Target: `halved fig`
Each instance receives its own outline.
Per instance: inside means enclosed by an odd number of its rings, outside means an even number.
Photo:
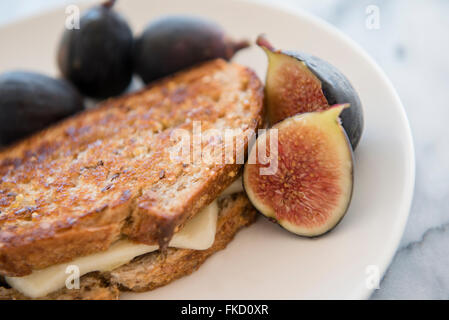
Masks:
[[[259,136],[250,152],[249,159],[244,169],[243,177],[245,190],[251,202],[262,214],[274,220],[286,229],[298,235],[312,237],[321,235],[329,231],[337,225],[346,212],[352,196],[353,176],[353,165],[352,150],[348,139],[340,123],[339,115],[348,105],[335,105],[326,110],[300,114],[286,119],[273,126],[270,130],[277,130],[277,146],[270,141],[273,135],[266,132]],[[273,164],[260,159],[265,157],[277,162],[274,169],[267,173],[267,167],[273,168]]]
[[[301,113],[327,109],[330,105],[350,103],[351,108],[345,109],[341,115],[342,124],[354,150],[358,145],[363,129],[363,109],[357,93],[345,76],[331,64],[317,57],[303,53],[291,51],[276,50],[263,36],[258,36],[257,43],[267,54],[269,63],[267,72],[265,92],[269,121],[274,124],[290,116]]]

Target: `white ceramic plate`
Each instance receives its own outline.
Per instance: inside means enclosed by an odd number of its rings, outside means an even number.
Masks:
[[[365,130],[356,154],[355,183],[352,203],[344,220],[330,233],[318,239],[306,239],[295,236],[262,218],[249,228],[240,232],[226,249],[213,255],[198,271],[169,285],[151,292],[138,294],[125,294],[123,298],[148,299],[291,299],[314,298],[366,298],[372,293],[369,285],[377,270],[381,277],[394,255],[406,223],[412,197],[415,166],[412,139],[407,119],[400,101],[390,82],[376,64],[356,45],[330,25],[302,11],[273,7],[251,2],[230,0],[128,0],[119,2],[118,8],[129,20],[135,32],[139,32],[147,22],[158,16],[177,13],[202,15],[218,22],[234,37],[253,39],[262,32],[279,48],[302,50],[326,59],[340,69],[350,80],[360,95],[365,111]],[[56,75],[55,52],[60,34],[64,28],[65,13],[62,9],[54,11],[0,28],[0,71],[17,68],[36,70]],[[262,51],[255,46],[238,54],[235,60],[253,68],[263,80],[266,67],[266,59]]]

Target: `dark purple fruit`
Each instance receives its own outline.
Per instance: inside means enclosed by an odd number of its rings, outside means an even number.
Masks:
[[[266,82],[266,98],[269,118],[271,122],[275,123],[295,114],[327,109],[330,105],[348,103],[352,108],[345,109],[341,115],[342,124],[349,138],[354,151],[357,146],[362,135],[364,122],[363,117],[363,109],[357,93],[348,80],[342,73],[329,63],[319,58],[303,53],[279,50],[274,49],[265,38],[259,37],[257,42],[268,55],[269,63]]]
[[[96,98],[105,98],[122,93],[130,84],[133,72],[132,59],[133,36],[130,28],[124,18],[113,10],[114,1],[108,1],[103,4],[92,8],[83,14],[80,20],[80,29],[65,30],[59,47],[58,56],[58,65],[64,77],[68,79],[85,95]]]
[[[353,165],[352,150],[348,139],[339,121],[339,114],[349,105],[337,105],[325,110],[299,114],[286,119],[274,125],[270,130],[277,130],[277,151],[272,150],[270,141],[271,135],[264,134],[259,136],[249,155],[249,160],[244,169],[243,177],[245,190],[251,202],[261,213],[280,224],[284,228],[298,235],[312,237],[321,235],[329,231],[337,225],[346,212],[351,200],[353,183]],[[259,160],[259,149],[266,145],[266,156],[270,157],[272,162],[277,160],[276,166]],[[260,169],[271,167],[271,172],[264,172]]]
[[[30,72],[15,71],[6,73],[0,75],[0,140],[1,144],[6,144],[42,129],[51,124],[63,118],[73,114],[83,109],[84,107],[82,98],[78,93],[69,83],[64,80],[55,79],[41,74]]]
[[[135,72],[147,83],[174,73],[180,70],[211,59],[220,58],[228,60],[239,50],[249,45],[247,41],[235,42],[226,36],[224,30],[219,26],[213,22],[196,17],[186,16],[168,16],[155,21],[149,24],[135,42],[134,56]]]

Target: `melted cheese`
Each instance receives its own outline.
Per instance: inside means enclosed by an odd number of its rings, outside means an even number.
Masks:
[[[106,251],[74,259],[73,261],[48,267],[44,269],[33,271],[30,275],[22,277],[4,277],[9,285],[28,297],[35,298],[41,297],[62,288],[66,285],[66,281],[71,281],[70,275],[74,275],[73,270],[73,266],[77,267],[79,271],[79,277],[90,272],[97,271],[109,271],[127,263],[136,257],[144,254],[158,250],[158,245],[148,245],[136,243],[128,240],[120,240],[114,244]],[[169,247],[199,250],[205,250],[211,247],[215,239],[216,228],[219,208],[216,200],[214,201],[194,217],[177,233],[173,237],[169,244]],[[241,178],[239,178],[222,193],[220,197],[243,191]]]
[[[73,270],[73,266],[79,270],[79,277],[93,271],[109,271],[127,263],[136,257],[144,254],[158,250],[158,245],[148,245],[136,243],[128,240],[120,240],[114,244],[106,251],[93,254],[75,259],[68,263],[59,264],[42,269],[33,271],[30,275],[22,277],[5,277],[6,282],[12,287],[28,297],[35,298],[44,296],[65,286],[67,281],[72,281],[71,275],[74,275]],[[215,238],[216,228],[218,213],[218,206],[217,201],[214,201],[189,221],[180,232],[175,234],[169,244],[170,247],[204,250],[212,246]]]

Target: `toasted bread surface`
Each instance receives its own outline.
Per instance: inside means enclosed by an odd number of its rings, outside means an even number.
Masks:
[[[140,292],[154,289],[165,285],[176,279],[196,271],[206,259],[214,253],[225,248],[240,229],[254,222],[257,213],[244,193],[227,196],[219,202],[220,210],[217,225],[217,232],[214,243],[208,250],[195,250],[170,248],[164,253],[157,251],[138,257],[129,263],[107,273],[94,272],[86,275],[81,278],[79,290],[62,289],[41,299],[115,299],[119,297],[119,290]],[[0,287],[0,299],[28,299],[15,290]]]
[[[248,133],[261,126],[263,93],[262,84],[254,73],[245,67],[220,60],[215,60],[160,81],[139,92],[104,102],[99,107],[79,114],[0,152],[0,274],[11,276],[25,276],[33,270],[68,261],[76,257],[107,249],[115,241],[123,236],[148,244],[159,242],[163,247],[181,225],[217,197],[236,177],[241,164],[189,162],[174,161],[169,151],[180,142],[172,138],[176,129],[183,129],[191,135],[195,123],[200,123],[202,131],[210,129],[241,129]],[[200,140],[203,151],[211,146],[223,149],[224,142],[211,139]],[[215,158],[222,156],[212,153]]]

